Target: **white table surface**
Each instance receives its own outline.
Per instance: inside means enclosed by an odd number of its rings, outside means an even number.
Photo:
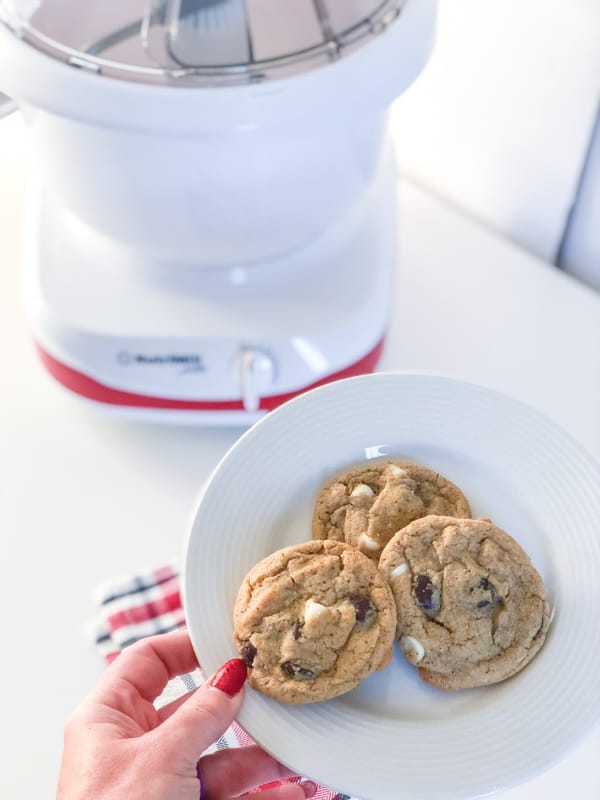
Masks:
[[[0,797],[7,800],[36,800],[53,797],[65,717],[100,675],[103,667],[83,629],[93,612],[92,590],[99,582],[177,556],[197,490],[216,462],[241,432],[237,429],[212,430],[141,424],[101,415],[76,403],[45,374],[34,353],[22,310],[19,269],[27,149],[21,120],[16,115],[0,124],[0,339],[2,372],[0,402],[0,534],[3,544],[0,596],[4,622],[0,671],[2,693]],[[402,260],[398,278],[396,310],[382,367],[439,371],[498,388],[532,404],[562,424],[600,460],[600,297],[406,182],[401,187]],[[561,762],[529,784],[502,793],[511,800],[564,800],[566,796],[600,797],[600,733],[597,729]]]

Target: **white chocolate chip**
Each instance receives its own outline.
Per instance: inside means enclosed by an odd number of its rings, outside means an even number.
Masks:
[[[409,661],[414,664],[418,663],[423,659],[425,652],[423,645],[418,640],[411,636],[406,635],[401,637],[400,642],[400,647]]]
[[[327,609],[327,607],[311,599],[306,601],[304,611],[304,618],[305,624],[309,624],[323,614]]]
[[[363,496],[366,497],[370,497],[374,496],[374,492],[368,485],[360,483],[356,486],[351,493],[350,497],[359,497]]]
[[[387,468],[389,473],[395,476],[400,477],[408,477],[408,473],[403,469],[393,464],[389,464]]]
[[[408,565],[404,561],[394,569],[390,574],[390,578],[394,578],[399,576],[405,573],[408,569]]]
[[[381,549],[378,543],[366,534],[361,534],[358,541],[358,545],[359,549],[363,552],[368,552],[372,553]]]

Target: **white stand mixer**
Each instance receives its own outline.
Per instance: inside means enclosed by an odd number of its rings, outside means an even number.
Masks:
[[[0,88],[17,99],[31,123],[37,179],[30,193],[26,270],[27,304],[36,343],[46,367],[62,384],[86,399],[128,413],[212,424],[247,424],[290,397],[325,381],[373,370],[381,351],[387,325],[395,260],[395,171],[386,132],[386,111],[393,98],[414,80],[429,56],[435,19],[436,0],[165,0],[84,4],[54,0],[0,0]]]

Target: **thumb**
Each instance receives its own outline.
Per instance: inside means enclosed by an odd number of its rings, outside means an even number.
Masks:
[[[241,706],[243,698],[243,686],[247,676],[247,667],[242,659],[232,659],[224,664],[219,671],[185,699],[181,706],[156,729],[156,734],[160,737],[163,754],[168,758],[182,759],[189,762],[194,769],[201,754],[223,734],[235,718]]]

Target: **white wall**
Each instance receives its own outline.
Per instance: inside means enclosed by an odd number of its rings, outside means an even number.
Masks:
[[[397,102],[393,114],[393,134],[397,144],[401,168],[412,177],[442,194],[469,212],[546,259],[555,260],[579,179],[598,107],[600,91],[600,0],[440,0],[438,37],[432,61],[416,84]]]

